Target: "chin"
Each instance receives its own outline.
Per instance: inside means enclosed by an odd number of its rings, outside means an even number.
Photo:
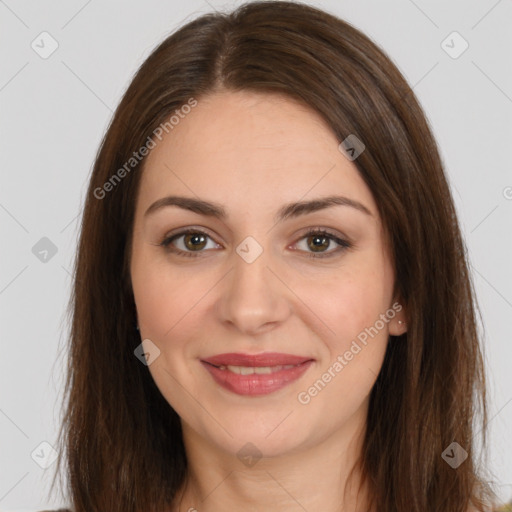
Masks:
[[[225,430],[221,429],[211,430],[211,425],[200,434],[203,438],[210,439],[210,443],[218,445],[221,449],[240,458],[240,451],[254,451],[261,457],[276,457],[292,453],[303,448],[308,444],[313,442],[314,435],[311,434],[315,431],[302,421],[298,422],[296,415],[291,408],[282,407],[279,413],[265,414],[260,410],[248,415],[236,413],[227,417],[223,416],[224,420],[222,424]]]

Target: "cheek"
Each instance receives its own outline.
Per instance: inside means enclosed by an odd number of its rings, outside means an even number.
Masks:
[[[331,280],[324,288],[323,294],[317,291],[309,296],[315,311],[333,332],[322,338],[325,354],[320,365],[297,398],[299,402],[310,417],[323,417],[321,432],[329,432],[348,420],[365,404],[382,366],[388,341],[388,323],[382,321],[381,316],[389,310],[392,297],[392,278],[387,267],[376,261],[371,265],[362,265],[356,270],[351,269],[350,273],[340,273],[336,280]]]
[[[169,362],[175,361],[178,354],[180,358],[187,357],[194,357],[198,349],[198,345],[188,341],[201,339],[202,326],[204,326],[206,312],[205,309],[208,305],[208,293],[219,282],[219,277],[210,273],[174,267],[163,258],[142,254],[138,259],[134,258],[132,266],[132,284],[142,339],[148,338],[156,344],[162,352],[168,355]]]
[[[171,328],[175,309],[177,301],[177,298],[170,288],[166,284],[166,280],[161,278],[160,274],[154,271],[154,267],[146,267],[148,270],[135,270],[132,279],[134,296],[137,309],[137,313],[141,330],[144,330],[144,335],[149,337],[165,330]]]
[[[193,391],[194,379],[188,364],[183,363],[192,357],[193,344],[187,343],[192,339],[196,339],[198,327],[201,323],[200,299],[205,293],[182,275],[170,269],[168,265],[157,264],[154,260],[145,264],[141,260],[139,265],[133,265],[132,280],[141,338],[150,340],[159,348],[160,356],[148,368],[157,386],[170,405],[181,415],[188,415],[187,410],[196,410],[183,393],[179,382],[189,382],[190,391]],[[197,396],[195,390],[192,395]]]
[[[191,308],[194,302],[192,286],[185,286],[177,271],[172,271],[169,265],[162,261],[155,260],[147,255],[142,251],[135,255],[132,264],[132,284],[137,313],[142,336],[158,341],[162,341],[173,333],[174,328]]]
[[[332,356],[336,354],[367,328],[374,325],[380,315],[385,313],[391,305],[393,280],[391,269],[382,258],[378,257],[359,258],[359,263],[347,265],[322,277],[309,280],[302,277],[296,281],[295,288],[297,294],[310,309],[309,315],[316,324],[323,324],[322,336],[329,348]],[[387,326],[383,331],[387,334]]]

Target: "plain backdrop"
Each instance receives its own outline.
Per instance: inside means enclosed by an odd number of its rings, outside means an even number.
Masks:
[[[91,0],[29,1],[0,0],[0,103],[1,107],[0,270],[0,433],[0,511],[31,511],[66,505],[58,496],[48,503],[44,500],[55,465],[51,464],[51,446],[55,441],[60,418],[68,323],[65,315],[70,289],[70,278],[83,200],[96,151],[110,119],[133,74],[155,46],[179,26],[201,14],[213,10],[230,10],[241,2],[223,3],[211,0],[125,2]],[[314,1],[310,3],[336,14],[362,30],[387,52],[412,86],[425,111],[438,142],[455,199],[470,258],[476,294],[481,308],[490,391],[490,467],[503,500],[512,498],[512,394],[511,376],[512,346],[509,321],[512,316],[512,156],[512,82],[511,61],[512,39],[512,4],[511,0],[448,1],[404,0]]]

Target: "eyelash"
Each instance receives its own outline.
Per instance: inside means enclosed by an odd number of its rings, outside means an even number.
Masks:
[[[307,257],[312,258],[326,258],[331,257],[353,247],[351,243],[345,240],[341,239],[333,233],[323,228],[313,228],[301,236],[300,240],[316,235],[320,235],[325,236],[339,245],[339,247],[333,251],[318,254],[312,253],[307,254]],[[203,235],[211,239],[211,237],[205,232],[199,229],[188,228],[165,238],[159,245],[165,249],[180,256],[191,257],[201,257],[200,254],[204,252],[204,250],[195,252],[189,251],[182,251],[171,246],[171,244],[175,239],[188,234],[196,234]]]

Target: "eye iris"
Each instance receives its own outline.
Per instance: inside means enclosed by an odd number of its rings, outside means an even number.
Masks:
[[[320,235],[313,235],[309,237],[308,236],[308,240],[312,240],[314,241],[313,246],[309,245],[309,247],[314,249],[314,252],[322,252],[317,250],[318,249],[327,248],[329,244],[329,240],[326,236]],[[316,242],[318,241],[322,241],[318,244]]]
[[[200,245],[201,244],[205,244],[206,242],[206,238],[204,235],[196,233],[191,233],[193,234],[186,234],[184,238],[184,242],[187,248],[194,250],[203,248],[203,246],[197,245],[198,240]],[[192,242],[192,245],[189,245],[189,242]]]

